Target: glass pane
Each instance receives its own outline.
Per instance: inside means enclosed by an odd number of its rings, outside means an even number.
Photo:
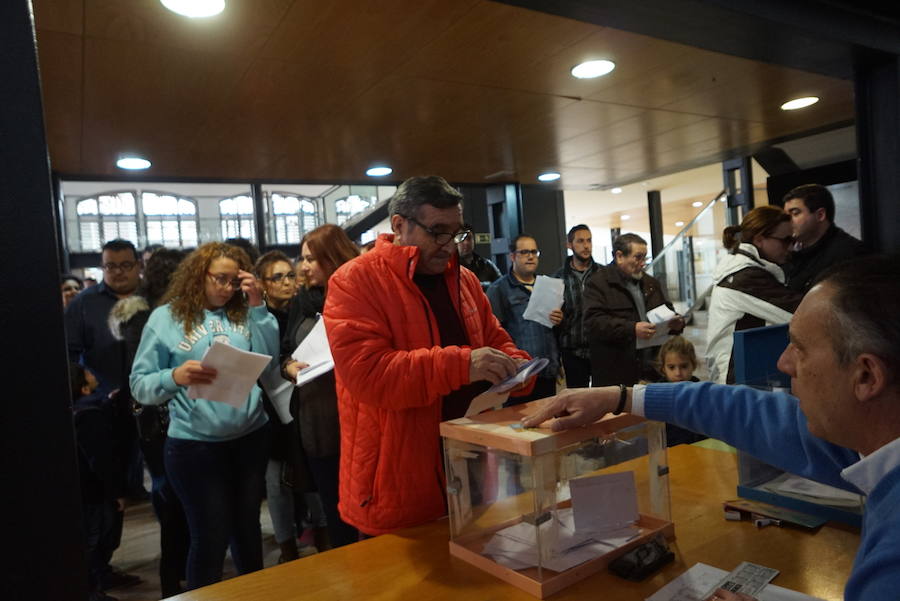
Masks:
[[[304,233],[309,232],[315,229],[318,225],[317,220],[317,216],[314,214],[303,214],[303,229]]]
[[[98,215],[98,207],[96,199],[90,198],[78,202],[76,209],[78,215]]]
[[[133,242],[133,243],[137,243],[138,239],[137,228],[136,222],[130,221],[126,222],[119,222],[119,233],[120,237]]]
[[[282,214],[290,214],[297,213],[300,209],[301,201],[295,196],[287,196],[276,193],[272,193],[272,201],[273,213],[277,215]]]
[[[244,215],[253,215],[253,204],[252,200],[250,196],[240,196],[236,197],[238,213]]]
[[[102,245],[100,241],[99,230],[99,223],[94,221],[86,222],[82,221],[80,224],[80,246],[82,251],[99,251]]]
[[[194,203],[188,200],[184,199],[178,199],[178,205],[177,214],[182,215],[196,215],[196,207]]]
[[[250,196],[243,195],[221,200],[220,203],[220,213],[224,215],[253,215],[253,203]]]
[[[129,192],[122,192],[115,195],[100,195],[99,200],[99,212],[103,215],[136,215],[134,194]]]
[[[176,246],[180,244],[179,230],[177,221],[171,221],[167,220],[162,222],[163,237],[165,241],[164,244],[168,246],[172,244]]]
[[[284,217],[287,235],[284,243],[295,244],[299,244],[301,237],[299,227],[299,216],[296,214]]]
[[[156,220],[147,220],[147,240],[148,244],[162,244],[162,233],[161,222]]]
[[[191,220],[186,220],[181,223],[181,229],[182,247],[186,248],[190,247],[194,247],[198,245],[197,225],[195,221]]]

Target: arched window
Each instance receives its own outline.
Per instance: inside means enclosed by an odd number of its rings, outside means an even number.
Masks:
[[[234,197],[223,199],[219,201],[220,222],[222,239],[241,237],[256,243],[253,203],[252,198],[248,195],[240,195]]]
[[[372,204],[372,199],[367,199],[354,194],[346,197],[335,202],[337,225],[342,225],[353,216],[368,209]]]
[[[290,194],[273,192],[270,196],[270,211],[273,217],[272,224],[274,235],[273,241],[277,244],[298,244],[302,238],[304,234],[318,227],[318,217],[316,205],[313,199]]]
[[[80,248],[82,252],[100,251],[104,243],[120,237],[138,244],[138,228],[135,195],[133,191],[114,191],[99,194],[76,201],[76,210]]]
[[[197,205],[194,200],[162,192],[142,192],[141,197],[142,210],[145,220],[147,244],[161,244],[168,247],[196,247],[198,243]]]

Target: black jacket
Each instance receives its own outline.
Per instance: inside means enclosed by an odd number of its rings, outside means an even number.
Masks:
[[[810,247],[792,253],[788,263],[782,266],[785,274],[787,287],[795,291],[806,293],[816,282],[818,277],[831,266],[864,254],[866,250],[864,243],[832,224],[820,240]]]
[[[334,371],[332,370],[296,389],[292,401],[292,410],[295,414],[303,449],[308,457],[328,457],[338,455],[340,450],[340,432]],[[313,328],[324,305],[324,294],[321,288],[302,288],[293,300],[290,308],[287,326],[282,339],[282,363],[286,360]]]
[[[571,258],[567,258],[563,266],[554,274],[554,278],[563,279],[565,284],[564,301],[562,310],[564,315],[562,322],[553,329],[557,332],[560,350],[572,352],[577,356],[586,359],[590,358],[589,343],[583,324],[583,295],[584,287],[588,281],[601,267],[597,262],[591,261],[583,278],[571,267]]]
[[[643,356],[655,356],[656,347],[639,353],[636,348],[635,324],[641,319],[633,297],[626,286],[626,276],[616,264],[612,263],[599,269],[585,284],[583,296],[583,319],[585,331],[589,339],[591,354],[592,387],[620,384],[633,385],[643,378],[655,382],[659,377],[652,363],[642,360]],[[675,310],[666,298],[658,280],[645,274],[640,281],[647,311],[664,304]]]

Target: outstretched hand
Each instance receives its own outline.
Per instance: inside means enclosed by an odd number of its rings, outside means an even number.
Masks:
[[[554,431],[559,431],[574,428],[592,423],[615,409],[618,403],[620,392],[618,387],[567,389],[557,395],[544,401],[537,412],[522,420],[523,427],[538,427],[543,425]],[[550,424],[544,424],[550,420]]]

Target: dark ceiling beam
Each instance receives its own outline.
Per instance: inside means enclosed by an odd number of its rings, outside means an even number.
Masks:
[[[500,0],[504,3],[594,24],[637,33],[722,53],[848,80],[853,79],[854,47],[862,47],[892,54],[900,54],[900,19],[895,9],[865,2],[802,0],[680,0],[642,0],[638,2],[622,2],[618,0]]]

